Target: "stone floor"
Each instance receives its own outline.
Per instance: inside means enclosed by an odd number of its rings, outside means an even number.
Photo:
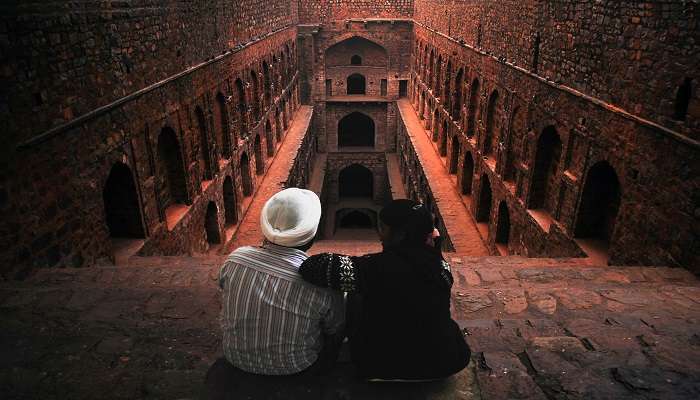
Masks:
[[[297,382],[290,385],[255,385],[250,398],[337,399],[697,399],[700,395],[700,282],[684,270],[661,268],[619,268],[590,266],[581,260],[455,257],[450,257],[454,267],[453,316],[463,328],[474,354],[470,368],[446,383],[416,386],[371,385],[354,382],[345,363],[328,378],[314,382]],[[220,355],[218,316],[221,301],[215,283],[220,257],[203,258],[162,258],[132,259],[129,267],[42,270],[25,282],[0,283],[0,344],[3,356],[0,360],[0,391],[5,399],[99,399],[181,399],[198,397],[207,367]]]

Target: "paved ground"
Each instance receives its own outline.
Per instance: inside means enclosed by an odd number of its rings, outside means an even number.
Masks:
[[[453,260],[456,284],[453,293],[453,316],[464,329],[474,353],[472,367],[445,384],[414,386],[374,386],[353,382],[347,363],[324,381],[260,383],[246,389],[262,398],[323,399],[670,399],[697,399],[700,393],[700,283],[686,271],[663,268],[594,268],[578,260],[537,260],[513,258],[457,258]],[[0,283],[0,344],[3,356],[0,360],[0,390],[5,398],[80,399],[197,398],[207,367],[220,355],[218,321],[220,302],[215,280],[220,258],[195,259],[148,258],[132,260],[132,267],[73,270],[43,270],[26,282]]]
[[[489,254],[476,225],[476,222],[469,212],[461,196],[453,182],[453,177],[448,171],[436,148],[430,138],[430,134],[423,126],[410,102],[406,98],[397,102],[399,112],[406,125],[410,139],[423,169],[446,228],[457,253],[478,256],[484,256]]]

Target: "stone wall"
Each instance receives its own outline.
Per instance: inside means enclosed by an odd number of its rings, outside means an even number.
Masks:
[[[696,39],[700,21],[700,6],[695,2],[625,1],[606,2],[551,0],[544,1],[520,0],[461,0],[457,1],[417,0],[414,20],[420,25],[435,30],[488,54],[555,82],[560,83],[623,109],[630,113],[653,121],[697,140],[700,136],[700,78],[697,67],[700,63],[700,42]],[[674,116],[678,89],[690,79],[692,97],[685,120]]]
[[[298,7],[300,23],[304,24],[356,18],[409,18],[413,15],[414,0],[388,0],[384,1],[368,0],[298,0]]]
[[[481,199],[484,176],[489,181],[492,193],[490,211],[482,219],[489,224],[489,245],[495,247],[499,206],[502,200],[507,203],[513,235],[508,245],[510,252],[530,256],[577,256],[581,254],[578,229],[586,219],[584,211],[586,181],[601,182],[591,171],[608,170],[618,184],[619,204],[606,204],[617,209],[609,239],[609,255],[612,263],[619,264],[678,265],[694,268],[698,261],[700,215],[697,208],[698,178],[698,142],[587,96],[505,63],[493,56],[468,47],[439,33],[417,26],[415,68],[412,90],[414,104],[448,163],[456,165],[459,190],[471,196],[472,211],[479,220],[480,210],[488,211]],[[471,155],[475,167],[467,168],[467,154]],[[538,156],[543,154],[547,162],[543,168]]]

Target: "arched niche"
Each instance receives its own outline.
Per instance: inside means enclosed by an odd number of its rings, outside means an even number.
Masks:
[[[340,120],[338,124],[338,147],[375,147],[375,142],[376,126],[374,120],[366,114],[358,112],[354,112],[347,115]]]
[[[103,199],[106,223],[111,238],[144,238],[144,232],[141,211],[139,203],[137,190],[131,169],[125,164],[121,163],[115,163],[112,168],[103,189]]]

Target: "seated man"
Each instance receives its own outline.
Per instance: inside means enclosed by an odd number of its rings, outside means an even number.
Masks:
[[[438,244],[434,243],[435,236],[431,213],[422,205],[409,200],[395,200],[380,212],[380,236],[384,247],[381,253],[355,257],[333,254],[322,254],[310,257],[301,265],[300,274],[308,281],[322,287],[328,287],[351,294],[360,294],[362,299],[358,318],[350,319],[350,346],[352,359],[361,377],[371,380],[419,381],[445,378],[461,370],[469,364],[470,350],[461,331],[450,315],[450,293],[453,280],[448,263],[443,258]],[[348,306],[349,315],[351,308],[352,302]]]
[[[222,307],[221,322],[225,360],[218,360],[207,375],[209,398],[222,397],[213,393],[224,393],[226,389],[211,387],[227,380],[226,371],[236,370],[232,366],[249,373],[263,375],[278,375],[311,374],[324,371],[334,362],[342,339],[331,336],[339,332],[344,320],[343,295],[305,283],[297,269],[307,257],[305,251],[311,247],[321,216],[320,199],[311,191],[293,188],[281,191],[268,200],[261,212],[261,228],[266,240],[261,247],[242,247],[232,252],[220,271],[219,282],[222,292]]]

